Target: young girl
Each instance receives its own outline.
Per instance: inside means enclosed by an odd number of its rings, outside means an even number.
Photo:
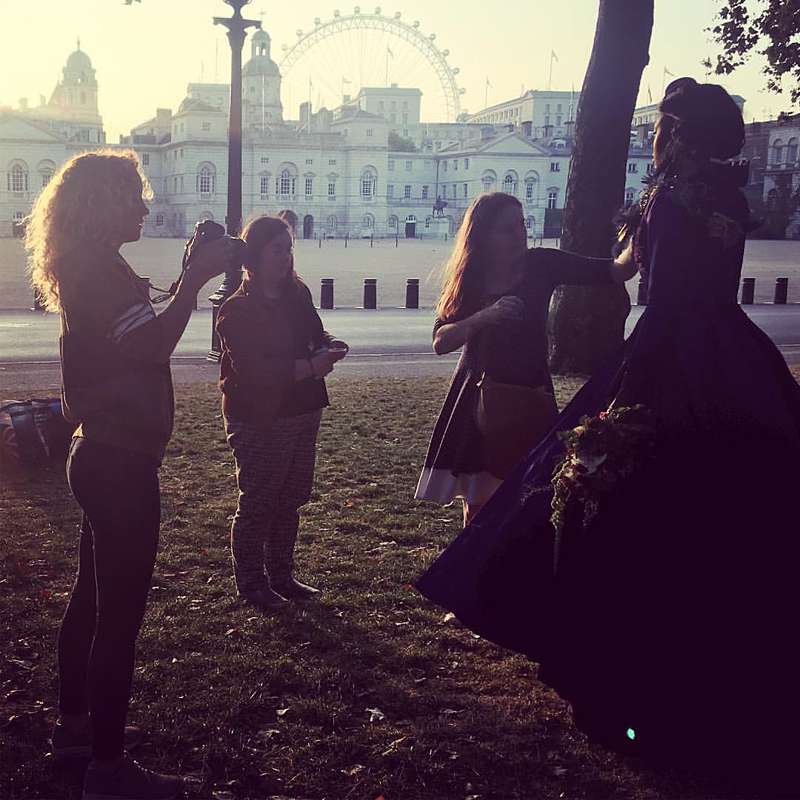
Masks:
[[[222,405],[228,441],[236,460],[239,501],[231,532],[232,557],[239,596],[268,610],[284,607],[291,601],[317,596],[318,590],[293,578],[293,557],[299,522],[298,509],[308,501],[313,483],[316,441],[323,408],[329,404],[324,378],[347,352],[347,345],[325,333],[308,289],[294,271],[292,233],[284,219],[264,215],[249,223],[242,234],[247,246],[243,284],[221,308],[217,326],[222,345],[221,374]]]
[[[449,261],[438,306],[433,339],[434,350],[439,356],[464,347],[438,418],[415,497],[445,504],[458,497],[463,499],[465,526],[489,499],[518,460],[524,457],[556,419],[557,411],[547,361],[546,322],[551,295],[557,284],[619,284],[632,277],[635,267],[617,265],[610,259],[588,258],[552,249],[527,250],[527,237],[521,205],[515,197],[500,192],[480,195],[467,211]]]

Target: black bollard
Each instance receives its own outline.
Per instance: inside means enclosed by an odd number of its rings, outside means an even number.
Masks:
[[[322,248],[322,244],[323,238],[321,235],[318,239],[318,248],[320,249]]]
[[[637,294],[637,299],[636,301],[637,305],[643,306],[648,304],[648,285],[644,278],[640,278],[638,283]]]
[[[419,309],[419,279],[407,279],[406,290],[406,298],[405,305],[406,309]]]
[[[396,234],[395,239],[395,243],[396,249],[399,245],[399,238],[397,234]]]
[[[370,238],[370,248],[372,248],[374,244],[374,235],[371,235]]]
[[[363,308],[373,310],[377,308],[377,279],[364,279],[363,304]]]
[[[321,278],[321,288],[320,307],[321,309],[330,310],[334,308],[334,278]]]
[[[784,277],[776,279],[774,294],[774,304],[787,304],[788,298],[788,278]]]
[[[741,304],[744,305],[750,305],[754,304],[755,282],[755,278],[744,278],[742,281]]]
[[[349,238],[349,233],[350,232],[346,233],[344,243],[345,248],[349,247],[348,246]]]

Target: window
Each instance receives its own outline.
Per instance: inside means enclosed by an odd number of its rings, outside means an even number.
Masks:
[[[465,158],[464,161],[464,170],[469,169],[470,165],[470,160],[469,158]]]
[[[215,173],[211,165],[206,164],[201,166],[200,170],[197,177],[197,190],[202,196],[214,193]]]
[[[402,116],[402,123],[405,125],[409,124],[408,123],[408,113],[403,113]]]
[[[411,189],[412,189],[411,185],[405,185],[404,188],[404,198],[406,199],[410,199],[411,197]]]
[[[262,156],[260,160],[262,165],[264,165],[269,164],[270,160],[269,157],[266,157]]]
[[[179,181],[180,191],[183,192],[184,190],[184,177],[182,174],[179,179]]]
[[[482,179],[483,191],[488,192],[493,190],[496,180],[496,174],[492,171],[488,171],[483,174]]]
[[[362,219],[362,227],[368,229],[372,229],[374,226],[374,217],[370,214],[365,214]]]
[[[503,192],[510,194],[516,194],[517,188],[517,182],[516,177],[513,173],[509,173],[504,177],[503,184]]]
[[[327,230],[330,235],[335,235],[338,223],[338,218],[334,215],[332,215],[327,218],[327,225],[326,223]]]
[[[793,138],[788,141],[787,148],[786,159],[789,164],[795,164],[798,159],[798,138]]]
[[[782,140],[778,139],[773,142],[772,148],[772,163],[777,165],[783,162],[783,144]]]
[[[294,196],[296,191],[296,178],[285,168],[281,173],[280,177],[276,180],[278,193],[282,196]]]
[[[389,198],[393,198],[394,196],[394,185],[392,184],[388,184],[387,187],[387,197]]]
[[[374,194],[374,186],[375,182],[373,176],[368,173],[362,174],[361,183],[361,195],[363,199],[372,199]]]
[[[173,179],[173,192],[176,193],[178,192],[178,178],[176,175]]]
[[[628,165],[628,173],[630,174],[634,174],[638,173],[638,164],[635,162],[630,162]]]
[[[329,180],[328,185],[328,195],[329,199],[335,199],[336,195],[336,184],[334,180]]]
[[[141,159],[143,167],[144,166],[149,166],[150,162],[150,154],[148,153],[143,153]]]
[[[398,226],[398,218],[395,216],[390,216],[388,220],[388,228],[391,230],[396,230]]]
[[[551,173],[555,173],[560,172],[560,163],[558,162],[551,162],[550,165],[550,171]]]
[[[557,113],[561,113],[562,111],[562,104],[557,104],[556,109]]]
[[[305,162],[306,165],[309,166],[313,165],[313,159],[306,159]]]
[[[468,184],[464,182],[463,187],[463,196],[466,200],[468,197]]]
[[[8,190],[12,192],[24,192],[28,190],[28,169],[21,164],[17,163],[12,166],[8,174]]]
[[[155,225],[158,227],[162,227],[164,224],[164,215],[162,214],[157,214],[155,218]]]
[[[558,189],[550,189],[548,192],[548,202],[547,207],[550,209],[557,209],[558,193]]]
[[[627,188],[625,192],[625,206],[632,206],[635,201],[635,188]]]
[[[207,132],[211,130],[211,123],[209,122],[202,122],[201,127],[202,131],[203,131]]]
[[[450,163],[446,160],[442,162],[443,170],[445,172],[449,171],[448,170],[448,163]]]
[[[336,159],[329,159],[328,164],[330,166],[335,166],[337,162],[336,163]]]
[[[551,124],[551,119],[549,115],[546,115],[544,119],[544,123],[545,127],[549,127]]]
[[[562,116],[557,116],[556,119],[556,126],[559,126],[559,128],[562,124]]]
[[[413,166],[413,162],[409,160],[408,159],[405,163],[405,170],[408,171],[412,171]]]
[[[421,192],[421,196],[423,200],[428,199],[429,195],[429,186],[427,185],[423,185],[422,188]]]
[[[454,159],[453,162],[453,170],[456,171],[458,170],[459,165],[459,161],[458,159]]]
[[[528,178],[526,181],[525,190],[525,199],[527,203],[533,203],[535,200],[536,180],[532,178]]]
[[[526,224],[526,228],[529,232],[534,230],[535,226],[535,220],[533,217],[527,216],[525,224]]]
[[[41,187],[44,188],[46,187],[52,178],[54,172],[50,170],[44,170],[41,174]]]
[[[373,137],[374,130],[372,129],[366,129],[366,136],[369,137]]]
[[[313,196],[313,177],[305,177],[305,197],[309,197]]]
[[[388,170],[390,171],[394,171],[395,169],[395,160],[393,159],[389,159],[387,165]]]
[[[269,191],[270,176],[267,174],[262,174],[260,177],[260,190],[261,198],[263,199],[267,198]]]

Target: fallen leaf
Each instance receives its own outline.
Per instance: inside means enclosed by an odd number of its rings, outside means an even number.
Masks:
[[[288,708],[277,709],[276,713],[278,717],[283,717],[291,710]]]
[[[385,715],[380,709],[376,708],[367,708],[366,710],[370,715],[369,723],[379,722],[385,720]]]

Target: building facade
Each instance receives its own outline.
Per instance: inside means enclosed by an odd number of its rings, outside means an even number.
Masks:
[[[260,30],[250,39],[250,57],[243,68],[243,212],[245,219],[263,213],[291,212],[299,237],[441,236],[442,224],[432,225],[434,202],[441,200],[449,234],[456,230],[469,203],[483,191],[501,190],[516,195],[523,204],[529,235],[558,234],[571,156],[571,127],[577,94],[535,91],[457,123],[425,123],[420,120],[421,94],[417,88],[367,86],[337,109],[313,111],[309,102],[301,106],[298,120],[285,120],[281,97],[281,74],[271,55],[270,35]],[[191,82],[176,112],[161,107],[152,118],[133,128],[115,147],[135,149],[154,192],[144,230],[146,236],[187,237],[199,219],[224,220],[226,210],[229,85]],[[77,152],[106,142],[97,103],[97,81],[89,57],[79,49],[70,55],[52,100],[33,112],[25,108],[0,110],[0,192],[0,235],[17,234],[36,196],[59,164]],[[634,202],[652,159],[648,141],[630,147],[625,202]]]

